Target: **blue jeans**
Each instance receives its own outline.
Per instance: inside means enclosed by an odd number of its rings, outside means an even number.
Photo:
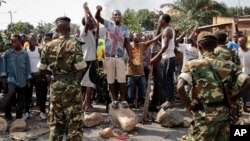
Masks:
[[[174,99],[174,80],[175,64],[176,60],[175,59],[177,58],[173,57],[172,58],[168,58],[164,59],[161,60],[162,74],[162,85],[163,91],[167,101],[174,101],[175,97]]]
[[[144,75],[140,75],[142,76],[130,76],[129,75],[127,84],[128,88],[128,96],[127,100],[129,104],[133,104],[135,93],[136,95],[136,87],[138,87],[138,92],[140,92],[140,96],[143,102],[144,100],[144,99],[146,92],[147,83]]]

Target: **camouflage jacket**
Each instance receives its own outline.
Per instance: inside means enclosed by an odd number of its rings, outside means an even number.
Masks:
[[[241,87],[245,81],[248,77],[247,75],[242,73],[240,68],[238,68],[236,64],[235,65],[232,61],[228,61],[218,58],[212,53],[207,52],[202,55],[202,59],[197,59],[188,61],[188,63],[184,66],[183,71],[178,78],[181,78],[188,82],[192,87],[191,91],[189,95],[191,101],[195,105],[202,103],[210,104],[215,103],[219,103],[223,101],[224,95],[219,82],[214,78],[213,71],[209,68],[212,66],[213,68],[221,78],[221,82],[225,85],[232,85],[236,83]],[[214,117],[217,120],[223,120],[227,118],[227,114],[224,108],[215,109],[211,111],[207,111],[202,114],[197,114],[200,116],[210,118],[207,120],[212,120]],[[220,114],[221,112],[221,116],[218,116],[218,110]],[[220,117],[220,119],[216,118]]]
[[[54,74],[58,75],[62,74],[65,75],[71,74],[75,74],[77,70],[80,70],[86,67],[86,63],[83,59],[82,49],[80,45],[73,39],[68,36],[61,36],[59,38],[47,43],[44,47],[41,54],[41,60],[39,64],[38,63],[38,68],[42,70],[46,70],[49,66],[53,73]]]
[[[217,46],[214,50],[214,54],[218,57],[225,60],[229,60],[232,61],[233,59],[233,52],[228,48],[226,48],[228,47],[224,45],[221,45]]]

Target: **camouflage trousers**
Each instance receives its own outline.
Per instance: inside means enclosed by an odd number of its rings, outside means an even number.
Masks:
[[[229,141],[230,131],[230,120],[218,121],[209,121],[198,119],[200,120],[194,120],[191,125],[187,139],[189,141]]]
[[[240,120],[239,120],[242,115],[242,112],[240,112],[244,109],[243,108],[244,103],[243,105],[243,100],[242,98],[240,99],[236,102],[236,105],[233,105],[231,109],[230,110],[230,115],[231,121],[232,123],[230,124],[237,124],[235,125],[240,124]]]
[[[50,135],[49,140],[52,141],[62,141],[64,135],[66,136],[66,140],[69,141],[82,141],[83,133],[83,120],[82,97],[81,90],[80,81],[73,80],[67,79],[60,79],[58,80],[53,80],[50,86],[50,99],[51,103],[50,106],[49,121]]]

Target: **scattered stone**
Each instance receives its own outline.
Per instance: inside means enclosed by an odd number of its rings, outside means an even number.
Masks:
[[[10,130],[10,132],[22,132],[26,130],[27,129],[27,125],[24,119],[16,119],[12,124]]]
[[[41,128],[37,129],[31,130],[27,132],[13,132],[9,134],[10,138],[17,140],[30,140],[34,139],[32,140],[39,138],[40,135],[43,135],[49,132],[49,129],[47,128]]]
[[[114,135],[114,133],[112,129],[110,128],[106,128],[102,130],[99,132],[100,137],[105,138],[113,137]]]
[[[4,118],[0,117],[0,132],[2,132],[6,131],[8,124],[6,120]]]
[[[191,125],[192,119],[193,118],[184,117],[183,124],[182,122],[183,127],[187,128]]]
[[[158,113],[156,118],[156,122],[160,124],[165,127],[170,127],[179,126],[183,121],[183,117],[179,111],[178,109],[174,108],[170,108],[165,110],[162,108]]]
[[[22,140],[20,141],[26,140],[26,132],[12,132],[9,134],[10,138],[11,138],[15,140]]]
[[[136,126],[137,122],[137,117],[135,113],[129,108],[123,108],[123,107],[120,103],[119,106],[117,109],[113,109],[111,105],[109,105],[109,112],[112,124],[118,127],[123,128],[121,129],[127,132],[130,132],[134,130]]]
[[[187,135],[184,135],[180,138],[182,138],[182,140],[187,140]]]
[[[83,123],[85,127],[91,127],[101,124],[103,121],[104,123],[104,119],[102,115],[102,114],[96,112],[90,113],[86,113],[85,111],[84,116]]]
[[[43,135],[47,133],[49,133],[49,129],[47,128],[41,128],[37,129],[34,129],[27,132],[26,136],[29,138],[38,138],[38,136]]]

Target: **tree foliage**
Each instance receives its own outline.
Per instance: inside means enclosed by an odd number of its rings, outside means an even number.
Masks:
[[[8,28],[8,32],[9,31],[13,34],[19,34],[23,33],[27,34],[31,33],[34,29],[34,26],[27,22],[22,22],[20,21],[14,24],[9,24],[7,28]]]
[[[172,4],[168,3],[166,4],[162,4],[161,7],[169,7],[173,9],[177,10],[178,14],[179,15],[175,15],[175,23],[178,27],[183,28],[189,28],[186,26],[199,25],[204,25],[211,24],[212,22],[212,18],[215,16],[219,16],[223,14],[221,13],[226,13],[227,9],[225,4],[224,3],[220,3],[214,0],[177,0]]]
[[[51,23],[47,23],[39,22],[37,26],[36,27],[33,32],[35,33],[43,36],[45,33],[51,32],[51,31],[55,26],[55,25]]]
[[[227,8],[227,12],[223,13],[222,12],[222,16],[233,17],[246,15],[250,15],[250,7],[244,6],[246,7],[241,7],[235,6],[237,7],[231,7]]]
[[[141,30],[141,25],[139,19],[137,19],[136,14],[137,16],[137,12],[135,10],[131,9],[128,9],[124,12],[123,17],[123,23],[128,26],[129,30],[132,32],[140,32]]]
[[[155,23],[158,19],[158,15],[153,12],[154,11],[150,11],[147,9],[141,9],[138,11],[136,11],[132,9],[128,9],[124,12],[123,17],[123,23],[127,25],[129,28],[131,32],[141,32],[142,29],[149,30],[153,30],[155,26]]]

